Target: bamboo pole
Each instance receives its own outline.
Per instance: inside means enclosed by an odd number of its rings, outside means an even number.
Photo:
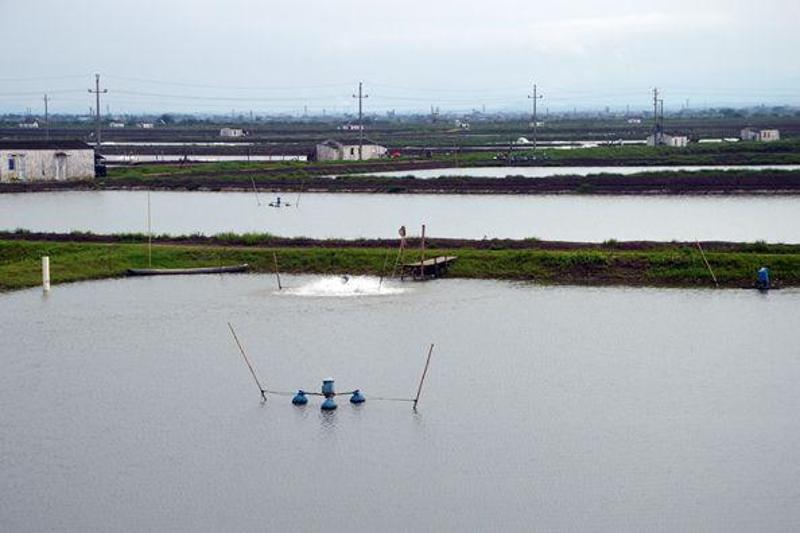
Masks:
[[[301,180],[300,189],[299,187],[298,194],[296,199],[295,206],[297,208],[299,208],[300,199],[302,191],[304,187],[304,181]]]
[[[382,284],[382,282],[385,276],[385,272],[387,267],[390,254],[391,250],[391,248],[387,248],[387,249],[383,266],[381,272],[381,276],[380,276],[378,289],[380,291]]]
[[[267,401],[266,392],[267,392],[261,384],[258,378],[254,368],[242,346],[239,340],[231,323],[228,321],[228,326],[241,353],[248,367],[253,378],[259,389],[261,395],[264,401]]]
[[[400,245],[398,250],[398,254],[396,258],[391,277],[393,279],[396,275],[396,271],[398,266],[401,262],[404,249],[405,245],[405,238],[401,238]]]
[[[257,201],[257,205],[261,207],[260,197],[259,197],[254,178],[255,177],[251,176],[251,180],[255,196]]]
[[[425,365],[419,384],[418,389],[413,404],[413,410],[416,411],[417,406],[423,385],[428,369],[434,347],[433,342],[430,346]]]
[[[701,254],[703,260],[711,275],[715,285],[718,289],[719,286],[718,281],[705,255],[705,254],[703,249],[698,239],[696,243],[699,250]]]
[[[277,281],[278,289],[282,291],[282,287],[280,277],[278,264],[277,255],[275,251],[273,251],[273,257],[274,261],[275,273]]]
[[[425,249],[425,232],[426,228],[425,224],[422,224],[421,237],[421,244],[420,267],[420,279],[424,279],[425,275],[424,274]]]

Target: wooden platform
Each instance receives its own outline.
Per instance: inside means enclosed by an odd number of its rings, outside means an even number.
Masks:
[[[402,264],[401,275],[401,280],[410,277],[414,280],[423,280],[437,278],[443,276],[449,267],[457,258],[457,256],[438,256],[422,261],[410,262]]]

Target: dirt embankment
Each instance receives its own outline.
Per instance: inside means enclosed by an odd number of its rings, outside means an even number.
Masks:
[[[563,251],[599,249],[623,251],[655,251],[697,246],[696,242],[624,241],[608,241],[603,243],[562,241],[547,241],[535,239],[461,239],[432,237],[426,239],[426,249],[523,250]],[[243,235],[222,237],[197,235],[179,236],[153,236],[153,243],[174,245],[288,248],[362,248],[370,249],[398,247],[398,239],[323,239],[274,237],[265,234],[256,236]],[[33,232],[0,232],[0,240],[11,241],[118,243],[146,243],[148,238],[143,234],[127,235],[85,233],[81,232],[63,233]],[[741,243],[724,241],[702,241],[703,250],[714,252],[800,253],[800,244]],[[418,238],[408,237],[407,246],[412,249],[421,245]]]
[[[0,184],[0,193],[76,190],[120,190],[133,189],[233,191],[252,190],[253,182],[262,191],[289,192],[463,194],[604,194],[613,195],[636,194],[698,195],[711,194],[800,194],[800,170],[726,170],[647,172],[631,175],[608,173],[589,176],[555,176],[543,178],[527,178],[519,175],[502,178],[460,177],[456,176],[427,179],[362,175],[370,172],[423,170],[449,167],[449,162],[438,160],[418,161],[377,162],[373,164],[347,165],[314,164],[300,167],[234,169],[205,173],[195,166],[191,171],[167,170],[161,173],[142,175],[118,175],[87,181],[57,182],[21,182]]]
[[[275,176],[271,177],[259,176],[256,182],[258,189],[277,192],[326,192],[452,194],[702,194],[800,194],[800,172],[763,172],[701,173],[681,172],[638,175],[607,174],[592,176],[562,176],[543,178],[528,178],[517,176],[500,178],[445,177],[432,179],[420,179],[405,177],[341,176],[335,179],[315,177],[304,178]],[[187,176],[148,179],[146,183],[116,179],[104,182],[100,188],[115,189],[143,187],[170,190],[251,190],[251,180],[234,180],[226,178]]]

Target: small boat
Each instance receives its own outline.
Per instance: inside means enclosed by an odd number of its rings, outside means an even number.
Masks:
[[[127,276],[145,276],[168,275],[182,275],[205,274],[230,273],[240,273],[249,270],[249,264],[241,264],[239,265],[234,265],[215,267],[187,268],[164,269],[152,268],[137,269],[133,268],[127,270]]]

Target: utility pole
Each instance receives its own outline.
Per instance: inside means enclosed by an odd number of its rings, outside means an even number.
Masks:
[[[533,149],[535,152],[537,145],[537,100],[543,98],[543,96],[537,93],[537,84],[533,83],[533,94],[528,96],[529,99],[532,99],[532,113],[533,135]]]
[[[654,123],[653,128],[654,144],[658,145],[659,137],[659,120],[658,118],[659,92],[657,88],[653,88],[653,108],[654,106],[653,117]]]
[[[368,97],[368,95],[363,94],[363,82],[359,82],[358,89],[358,95],[353,94],[353,98],[358,98],[358,105],[359,139],[359,144],[358,157],[359,161],[362,160],[363,144],[364,133],[363,118],[363,99]]]
[[[46,139],[49,140],[50,138],[50,132],[48,112],[48,97],[45,93],[43,98],[44,104],[44,115]]]
[[[89,89],[88,92],[96,95],[96,104],[95,108],[96,114],[96,145],[99,149],[101,141],[101,132],[100,99],[100,95],[101,93],[105,94],[109,91],[106,89],[100,89],[100,75],[95,73],[95,90]]]

